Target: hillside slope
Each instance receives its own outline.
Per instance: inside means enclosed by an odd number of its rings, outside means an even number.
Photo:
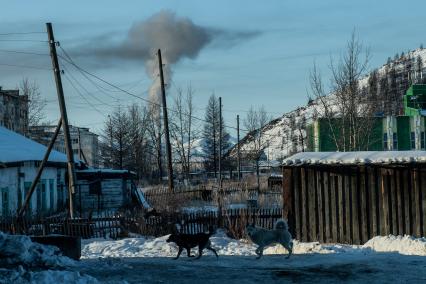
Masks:
[[[311,101],[308,105],[300,107],[273,120],[257,131],[262,131],[262,144],[266,143],[266,147],[264,153],[269,160],[276,160],[280,161],[285,158],[306,148],[306,135],[305,126],[311,123],[314,117],[322,115],[322,108],[318,101]],[[422,48],[412,51],[393,60],[390,60],[379,68],[374,70],[369,74],[360,80],[360,86],[367,88],[370,83],[370,78],[375,71],[379,78],[378,82],[379,88],[389,88],[388,92],[393,92],[397,98],[390,96],[386,98],[389,102],[397,100],[397,106],[392,109],[388,108],[384,101],[384,114],[389,113],[395,113],[395,108],[399,109],[402,102],[402,97],[406,90],[407,86],[414,82],[418,82],[425,83],[426,71],[426,67],[422,65],[426,60],[426,49]],[[253,141],[254,133],[249,133],[241,140],[240,144],[241,152],[250,151],[255,147]],[[236,146],[230,150],[230,156],[236,156]],[[329,94],[328,99],[332,100],[333,96]]]

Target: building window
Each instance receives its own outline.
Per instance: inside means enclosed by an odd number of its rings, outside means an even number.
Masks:
[[[37,199],[37,209],[35,209],[39,212],[41,212],[42,204],[42,185],[40,181],[39,181],[36,188],[37,195],[36,193]]]
[[[425,150],[425,144],[426,134],[425,132],[421,132],[421,150]]]
[[[413,132],[411,132],[410,135],[410,143],[412,151],[414,149],[416,149],[416,134]]]
[[[46,199],[47,199],[46,192],[46,180],[42,180],[42,207],[41,207],[43,211],[44,212],[45,212],[47,208],[47,204]]]
[[[22,191],[20,185],[19,185],[17,189],[17,208],[19,209],[21,207],[22,203]]]
[[[397,133],[393,133],[393,150],[398,150],[398,140]]]
[[[383,136],[383,148],[384,150],[388,150],[388,137],[387,133],[384,133]]]
[[[8,216],[10,214],[9,209],[9,194],[7,186],[6,188],[2,188],[1,192],[2,196],[2,215],[4,216]]]
[[[411,149],[416,149],[416,143],[415,136],[415,132],[411,132],[410,135]]]
[[[50,208],[48,209],[53,210],[54,208],[54,179],[50,179],[49,182],[49,191],[50,195],[49,193],[50,201]]]
[[[30,182],[24,182],[24,189],[25,195],[26,197],[30,189],[32,183]],[[32,197],[29,201],[27,208],[27,212],[32,213]]]

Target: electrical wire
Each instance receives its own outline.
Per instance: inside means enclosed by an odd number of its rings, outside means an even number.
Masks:
[[[21,35],[36,34],[46,34],[46,32],[10,32],[8,33],[0,33],[0,36],[4,36],[17,35]]]
[[[0,49],[0,52],[6,53],[10,53],[23,54],[29,55],[46,56],[51,56],[48,54],[38,53],[23,51],[7,50]]]
[[[52,70],[52,68],[48,68],[36,66],[24,65],[19,65],[3,63],[0,63],[1,66],[3,66],[15,67],[24,68],[34,69],[43,70]]]

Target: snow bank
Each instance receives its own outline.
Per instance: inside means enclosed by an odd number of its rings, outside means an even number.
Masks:
[[[175,257],[177,253],[177,248],[175,244],[166,242],[168,236],[156,238],[130,238],[116,241],[102,240],[87,240],[82,242],[82,258],[135,257]],[[293,254],[309,254],[316,253],[320,254],[341,253],[360,253],[364,254],[378,252],[398,252],[402,254],[413,255],[426,255],[426,238],[421,238],[417,239],[409,236],[402,237],[389,236],[387,237],[375,237],[362,246],[356,245],[330,244],[321,244],[317,242],[304,243],[295,240]],[[219,230],[216,234],[211,237],[212,247],[214,247],[219,255],[227,255],[250,256],[255,255],[255,250],[257,246],[246,240],[235,240],[227,237],[223,230]],[[286,254],[288,253],[280,244],[266,248],[264,254]],[[207,255],[213,255],[207,249],[204,253]]]
[[[60,267],[71,266],[75,264],[75,262],[67,257],[62,256],[58,248],[53,246],[48,246],[32,242],[28,236],[14,235],[8,235],[0,232],[0,266],[13,265],[23,265],[36,267]]]
[[[19,283],[43,284],[47,283],[76,284],[97,284],[99,283],[96,278],[94,278],[88,275],[82,275],[78,272],[71,271],[67,271],[49,270],[34,272],[26,271],[21,266],[16,270],[0,269],[0,283],[14,283],[21,284]]]
[[[363,245],[363,248],[370,248],[377,252],[397,252],[401,254],[408,255],[415,255],[426,256],[426,238],[415,238],[411,236],[396,236],[391,235],[387,236],[378,236],[373,238]]]

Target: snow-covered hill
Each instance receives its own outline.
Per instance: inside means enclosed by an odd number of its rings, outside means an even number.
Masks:
[[[262,132],[262,144],[266,143],[266,149],[263,151],[269,160],[276,160],[280,161],[285,158],[306,148],[306,134],[303,126],[310,124],[314,118],[321,115],[323,110],[318,101],[310,101],[308,105],[299,107],[292,111],[284,114],[280,117],[276,118],[260,129]],[[419,78],[423,79],[426,75],[426,69],[423,62],[426,62],[426,48],[419,48],[408,53],[383,65],[377,69],[377,75],[382,76],[391,69],[395,71],[397,87],[401,85],[401,81],[405,79],[413,80],[413,78]],[[241,141],[240,146],[242,152],[252,150],[255,146],[253,139],[253,133],[248,133]],[[360,80],[360,87],[367,87],[369,82],[370,73]],[[236,155],[236,146],[230,152],[231,157]],[[329,100],[333,100],[333,96],[329,95]],[[421,68],[419,69],[419,60]]]

